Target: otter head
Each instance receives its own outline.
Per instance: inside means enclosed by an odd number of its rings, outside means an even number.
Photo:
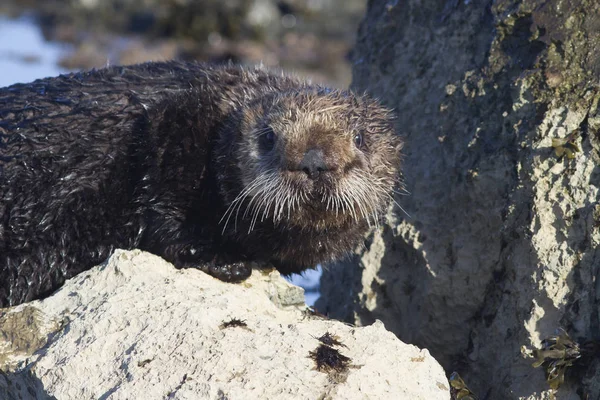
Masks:
[[[321,88],[307,87],[300,90],[271,93],[257,98],[240,109],[237,118],[238,126],[227,126],[231,150],[226,156],[222,150],[217,154],[228,161],[219,163],[234,172],[223,175],[237,177],[237,183],[230,180],[221,182],[224,186],[223,195],[227,208],[221,222],[225,230],[234,229],[248,234],[278,231],[279,236],[293,242],[290,232],[305,236],[295,244],[313,246],[316,254],[322,246],[323,258],[335,258],[342,252],[347,252],[357,242],[369,225],[377,224],[391,200],[397,178],[401,141],[395,133],[390,112],[372,100],[344,91],[333,91]],[[335,247],[326,243],[329,239],[336,240]],[[347,240],[337,240],[334,235],[343,235]],[[288,248],[290,256],[298,257]]]

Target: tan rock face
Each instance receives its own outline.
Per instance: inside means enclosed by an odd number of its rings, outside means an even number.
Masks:
[[[312,399],[321,398],[344,399],[450,399],[449,387],[442,369],[426,350],[402,343],[379,322],[361,329],[306,313],[302,290],[285,282],[277,272],[265,273],[255,272],[249,280],[239,285],[223,283],[196,270],[177,270],[158,257],[138,251],[117,251],[106,264],[83,273],[72,279],[51,297],[2,311],[0,318],[0,370],[0,398],[44,399],[53,396],[58,399],[197,399],[201,398],[258,399]],[[312,355],[322,344],[319,338],[326,341],[332,350],[317,362]],[[335,338],[334,342],[322,338],[327,332]],[[339,354],[344,362],[334,363]]]
[[[600,9],[597,2],[583,1],[567,5],[560,1],[437,2],[372,0],[359,32],[354,61],[354,88],[370,92],[396,110],[405,140],[404,179],[409,195],[396,197],[408,215],[399,210],[384,228],[374,234],[372,244],[359,251],[355,260],[326,270],[322,283],[323,299],[315,305],[320,311],[351,322],[368,323],[378,318],[404,341],[428,348],[448,370],[458,370],[471,389],[488,399],[539,398],[547,387],[542,369],[534,370],[520,352],[521,346],[535,346],[561,326],[575,339],[597,339],[599,322],[597,276],[600,263],[598,205],[600,197],[600,160],[598,68]],[[593,384],[593,371],[584,369],[584,373],[561,389],[566,397],[578,392],[596,399],[600,394]]]

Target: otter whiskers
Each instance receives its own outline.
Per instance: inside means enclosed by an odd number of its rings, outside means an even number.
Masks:
[[[259,221],[262,222],[271,216],[273,224],[283,221],[285,216],[289,220],[295,211],[311,200],[305,192],[293,187],[288,180],[284,179],[275,171],[262,173],[250,183],[235,198],[228,207],[219,222],[224,224],[223,233],[225,232],[230,221],[233,217],[234,229],[237,230],[238,218],[246,219],[250,220],[248,232],[252,232]],[[370,226],[379,227],[381,210],[378,205],[384,203],[384,198],[396,202],[388,192],[390,181],[383,179],[374,180],[360,171],[354,171],[336,187],[334,191],[319,190],[321,200],[325,205],[325,211],[334,211],[337,219],[340,215],[350,215],[356,223],[364,220]]]

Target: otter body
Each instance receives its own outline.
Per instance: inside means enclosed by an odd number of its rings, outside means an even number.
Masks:
[[[71,277],[104,261],[115,248],[139,248],[161,256],[178,267],[195,267],[225,281],[243,281],[251,272],[251,263],[272,265],[285,274],[298,272],[345,255],[359,242],[369,225],[376,222],[390,201],[401,146],[387,111],[369,99],[343,91],[335,91],[257,69],[229,66],[217,67],[193,63],[166,62],[117,67],[44,79],[0,89],[0,308],[46,296]]]

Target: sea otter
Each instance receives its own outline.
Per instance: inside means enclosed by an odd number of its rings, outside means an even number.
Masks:
[[[39,80],[0,89],[0,307],[11,306],[48,295],[69,278],[104,261],[115,248],[137,248],[158,254],[178,267],[196,267],[224,281],[238,282],[249,276],[252,265],[272,265],[284,274],[299,272],[344,256],[356,246],[370,225],[377,223],[391,200],[397,174],[402,143],[394,129],[391,113],[372,99],[343,90],[333,90],[259,68],[251,69],[235,66],[213,66],[199,63],[161,62],[95,70]]]

